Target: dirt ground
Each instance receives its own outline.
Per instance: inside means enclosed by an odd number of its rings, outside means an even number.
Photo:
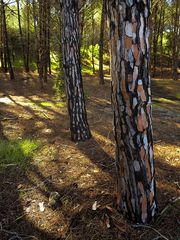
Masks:
[[[110,78],[107,74],[105,86],[99,86],[97,76],[84,75],[84,84],[88,116],[92,134],[92,139],[82,143],[73,143],[70,139],[69,128],[66,104],[55,97],[51,82],[52,76],[43,93],[38,90],[37,77],[35,73],[26,74],[19,72],[15,82],[11,82],[6,74],[0,73],[0,137],[9,141],[19,139],[37,139],[41,144],[34,154],[27,168],[23,169],[18,165],[7,164],[6,168],[0,169],[0,240],[14,240],[18,239],[47,240],[59,239],[66,240],[136,240],[140,239],[145,240],[165,239],[174,240],[180,239],[180,199],[178,200],[180,188],[179,182],[180,178],[180,148],[178,140],[180,123],[180,84],[170,79],[153,79],[152,85],[154,104],[153,110],[155,158],[156,164],[157,195],[159,214],[154,224],[146,227],[141,226],[137,227],[126,221],[114,208],[115,196],[115,168],[114,159],[115,145],[113,137],[112,114],[110,95]],[[60,196],[58,209],[53,209],[49,203],[49,197],[54,192],[58,192]],[[42,210],[39,205],[44,206]],[[92,211],[92,206],[96,209]]]

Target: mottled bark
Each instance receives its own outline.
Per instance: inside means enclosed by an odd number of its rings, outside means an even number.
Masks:
[[[104,0],[102,0],[102,6],[101,21],[100,33],[99,48],[99,78],[100,78],[99,82],[100,84],[104,84],[104,78],[103,63],[103,56],[104,40],[104,32],[105,16],[105,4]]]
[[[155,188],[154,169],[153,144],[152,135],[151,100],[151,89],[149,72],[150,68],[149,63],[149,29],[148,25],[150,6],[150,1],[138,1],[132,0],[120,1],[106,0],[107,12],[110,31],[111,57],[112,97],[114,112],[114,122],[116,146],[117,184],[117,204],[119,209],[132,221],[145,223],[150,222],[156,212]]]
[[[61,11],[62,33],[62,41],[63,59],[65,79],[66,83],[68,104],[68,108],[70,119],[71,138],[75,141],[84,140],[90,138],[91,134],[90,133],[85,106],[85,101],[83,89],[83,85],[81,72],[80,59],[80,44],[78,10],[78,0],[61,0]]]

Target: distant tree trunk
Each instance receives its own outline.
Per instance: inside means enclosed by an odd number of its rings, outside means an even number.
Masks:
[[[26,48],[26,63],[25,68],[26,72],[29,72],[30,68],[29,70],[29,63],[30,53],[29,55],[30,51],[30,3],[29,1],[31,0],[26,0],[26,18],[27,30],[26,28],[27,32],[27,36],[26,39],[27,43]]]
[[[157,53],[158,51],[158,41],[160,33],[161,24],[162,18],[162,10],[157,8],[159,7],[159,5],[158,1],[155,7],[154,25],[154,29],[153,32],[154,30],[153,39],[153,69],[152,76],[155,77],[156,70],[158,57]],[[160,15],[159,13],[160,10]],[[158,18],[159,15],[159,20]]]
[[[4,60],[3,45],[3,20],[2,15],[3,17],[2,12],[2,7],[0,4],[0,57],[1,67],[4,71]]]
[[[110,31],[111,57],[112,97],[114,112],[115,138],[116,142],[116,155],[117,177],[117,203],[118,209],[122,211],[129,219],[135,222],[142,223],[150,222],[156,212],[155,188],[154,169],[153,144],[152,133],[151,100],[151,89],[149,72],[150,68],[149,63],[149,26],[148,26],[150,7],[150,0],[144,1],[120,1],[106,0],[108,20]]]
[[[162,10],[161,8],[162,14],[162,21],[161,25],[160,40],[160,59],[161,75],[161,79],[163,76],[163,43],[164,29],[165,13],[165,3],[163,0],[162,6]]]
[[[44,82],[48,83],[47,82],[48,62],[49,61],[48,54],[47,37],[47,32],[48,34],[47,27],[47,18],[48,18],[47,14],[47,10],[48,0],[44,0],[46,1],[43,1],[43,16],[42,20],[43,28],[43,76]]]
[[[50,52],[51,48],[50,46],[51,32],[50,27],[51,29],[51,5],[49,0],[48,0],[47,5],[47,57],[49,74],[51,75],[51,59]]]
[[[50,14],[49,10],[50,6],[49,4],[50,4],[49,0],[39,0],[39,43],[39,77],[42,89],[44,81],[45,83],[47,82],[47,78],[48,68],[50,64],[50,36],[49,21],[50,19],[48,15]]]
[[[83,85],[81,72],[80,59],[80,44],[78,10],[78,0],[61,0],[61,11],[62,33],[62,39],[63,61],[65,78],[67,90],[68,107],[70,119],[71,138],[75,141],[89,139],[91,136],[88,123],[87,121],[87,117],[85,105],[85,99],[83,89]]]
[[[38,7],[36,7],[37,5],[35,0],[32,1],[33,13],[33,23],[34,27],[35,39],[35,43],[34,41],[35,45],[36,58],[36,62],[38,70],[39,70],[39,58],[38,43],[38,33],[37,28],[38,18],[38,14],[36,8]]]
[[[7,57],[8,71],[9,69],[10,79],[13,80],[14,80],[14,73],[11,62],[10,55],[9,47],[8,36],[7,27],[6,20],[5,5],[4,1],[2,0],[1,0],[2,10],[2,16],[3,24],[4,40],[4,53],[5,59],[4,57],[5,61],[5,69],[6,67],[6,59]]]
[[[39,26],[39,36],[38,40],[39,44],[38,43],[39,57],[39,64],[38,68],[39,74],[40,85],[43,90],[44,85],[43,76],[43,66],[44,66],[43,62],[44,56],[43,58],[44,52],[44,48],[43,50],[44,45],[43,30],[43,10],[44,12],[43,6],[43,2],[42,0],[38,0],[39,2],[39,22],[38,20]]]
[[[177,73],[178,65],[178,58],[179,50],[180,50],[178,46],[179,46],[180,36],[178,33],[179,33],[180,22],[179,21],[180,16],[179,15],[179,8],[180,8],[179,4],[179,0],[175,0],[175,14],[173,14],[173,33],[172,50],[172,70],[173,80],[177,80],[178,78],[178,71]]]
[[[26,61],[25,48],[22,29],[21,23],[21,19],[20,10],[19,0],[16,0],[17,5],[18,19],[19,31],[21,44],[23,57],[24,70],[26,70]]]
[[[92,6],[92,60],[93,74],[95,74],[95,66],[94,51],[94,46],[95,42],[94,44],[95,32],[95,23],[94,14],[94,10]]]
[[[99,82],[100,84],[104,84],[104,78],[103,63],[103,56],[104,40],[104,32],[105,16],[105,4],[104,0],[102,0],[102,6],[101,21],[100,33],[99,48],[99,78],[100,78]]]

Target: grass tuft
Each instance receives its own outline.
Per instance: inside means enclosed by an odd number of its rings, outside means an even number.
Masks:
[[[21,140],[15,140],[11,141],[7,140],[0,140],[0,169],[5,168],[8,166],[14,166],[12,165],[18,166],[23,169],[27,168],[27,167],[29,164],[29,162],[32,157],[35,150],[37,150],[40,145],[40,142],[36,140],[27,139],[23,139]]]

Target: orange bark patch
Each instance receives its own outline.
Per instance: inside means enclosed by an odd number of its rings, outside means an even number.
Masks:
[[[138,182],[138,189],[139,189],[141,194],[144,195],[144,187],[142,183],[140,182]]]
[[[124,38],[125,44],[125,48],[130,49],[132,46],[132,38],[130,37],[125,36],[125,40]]]
[[[148,160],[148,156],[146,154],[145,157],[146,167],[148,180],[150,183],[152,178],[151,174],[151,170],[150,165]]]
[[[142,221],[145,222],[146,222],[147,214],[147,200],[145,195],[144,194],[142,201]]]
[[[139,95],[140,95],[143,102],[145,102],[147,100],[146,97],[144,90],[142,85],[138,85],[138,90],[137,88]]]
[[[135,33],[136,33],[137,27],[137,22],[135,22],[133,23],[133,27],[132,31]]]
[[[150,207],[152,205],[153,201],[153,197],[154,197],[152,192],[151,191],[149,197]]]
[[[135,65],[138,66],[140,65],[140,53],[139,53],[137,45],[136,44],[132,46],[132,50],[134,55],[135,61]]]
[[[147,129],[148,127],[148,123],[144,110],[141,109],[141,113],[142,119],[143,129]]]
[[[143,123],[141,114],[139,114],[137,120],[137,128],[139,132],[143,132],[144,128],[143,130]]]

